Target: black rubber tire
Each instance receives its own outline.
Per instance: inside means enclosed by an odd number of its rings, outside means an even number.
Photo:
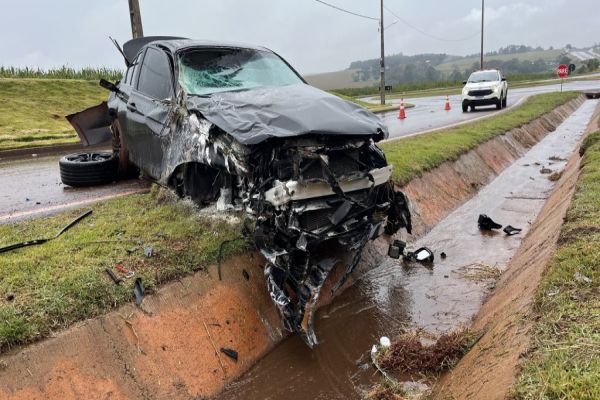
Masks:
[[[507,94],[506,94],[502,102],[502,107],[505,108],[507,107]]]
[[[467,113],[468,111],[468,105],[464,103],[462,105],[462,111],[463,113]]]
[[[112,152],[95,152],[93,153],[77,153],[64,156],[59,160],[60,173],[63,184],[75,187],[80,187],[91,186],[109,183],[115,181],[117,176],[118,162],[118,157]]]
[[[496,109],[500,110],[502,107],[502,99],[498,99],[498,101],[496,103]]]

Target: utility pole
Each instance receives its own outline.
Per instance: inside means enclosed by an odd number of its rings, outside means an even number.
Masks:
[[[481,56],[480,63],[480,69],[483,70],[484,68],[484,0],[482,0],[482,8],[481,29],[481,51],[480,58]]]
[[[383,0],[380,0],[380,6],[381,10],[380,15],[380,23],[381,45],[381,50],[380,71],[380,95],[381,105],[385,105],[385,59],[384,36],[384,5]]]
[[[137,38],[144,37],[143,33],[141,17],[139,4],[139,0],[129,0],[130,19],[131,21],[132,36],[134,39]]]

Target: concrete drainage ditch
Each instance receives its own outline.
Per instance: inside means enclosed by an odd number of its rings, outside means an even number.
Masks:
[[[380,240],[367,249],[359,285],[352,286],[320,310],[318,332],[323,344],[310,352],[298,337],[284,338],[278,317],[267,297],[260,271],[262,262],[255,253],[231,260],[224,266],[225,280],[219,283],[214,273],[196,275],[166,286],[140,310],[127,306],[106,316],[85,322],[42,342],[0,357],[0,399],[37,398],[100,398],[110,393],[113,398],[161,398],[184,399],[215,395],[233,381],[218,398],[327,398],[352,398],[358,396],[355,388],[371,383],[373,374],[364,355],[379,336],[417,327],[443,332],[471,319],[493,286],[493,279],[506,265],[556,183],[539,171],[544,167],[559,171],[575,149],[596,104],[581,97],[531,123],[481,145],[452,163],[447,163],[411,182],[404,189],[413,203],[419,238],[408,238],[412,249],[423,243],[436,252],[436,262],[431,270],[419,265],[402,266],[384,258],[388,243]],[[521,235],[506,238],[503,234],[483,236],[477,231],[476,218],[481,211],[503,223],[525,228]],[[212,344],[237,349],[241,358],[238,363],[215,356]],[[250,272],[249,282],[242,277],[242,268]],[[438,257],[442,250],[449,256],[444,261]]]

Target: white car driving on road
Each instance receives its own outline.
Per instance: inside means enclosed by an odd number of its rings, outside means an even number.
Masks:
[[[462,91],[462,108],[463,112],[467,112],[469,107],[473,110],[478,106],[495,105],[497,109],[505,108],[507,104],[508,85],[506,79],[499,70],[484,70],[473,72],[467,81],[463,82],[465,85]]]

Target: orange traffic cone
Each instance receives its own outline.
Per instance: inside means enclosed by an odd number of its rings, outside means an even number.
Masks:
[[[447,111],[451,110],[451,108],[449,100],[449,96],[447,95],[446,101],[444,109]]]
[[[400,106],[398,119],[400,119],[402,120],[406,118],[405,108],[404,106],[404,102],[402,98],[401,101]]]

